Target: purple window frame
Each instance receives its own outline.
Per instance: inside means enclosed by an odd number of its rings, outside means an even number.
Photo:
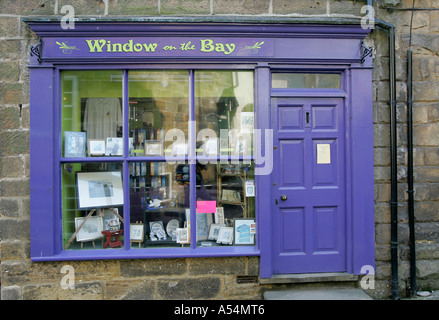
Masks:
[[[371,74],[372,64],[370,56],[361,62],[361,42],[369,32],[358,25],[327,25],[200,23],[168,23],[77,21],[74,30],[62,30],[59,23],[35,19],[26,20],[31,29],[42,39],[41,61],[33,54],[30,64],[30,169],[31,261],[44,261],[108,259],[159,258],[236,256],[261,256],[260,277],[271,277],[271,236],[270,201],[265,201],[270,192],[270,175],[255,176],[256,192],[257,245],[252,247],[248,246],[201,248],[188,248],[130,249],[129,236],[125,236],[125,244],[122,249],[62,250],[60,168],[61,164],[60,145],[60,70],[93,69],[117,69],[122,70],[169,66],[169,68],[200,69],[238,69],[255,70],[255,107],[256,129],[270,129],[269,112],[268,107],[272,96],[270,75],[273,70],[300,70],[320,72],[334,71],[343,74],[344,90],[350,118],[347,128],[348,169],[352,176],[346,189],[351,190],[347,203],[352,213],[348,215],[349,233],[348,250],[349,254],[348,273],[360,274],[363,265],[374,265],[373,177],[372,78]],[[87,37],[150,37],[203,39],[207,37],[233,37],[244,42],[260,37],[267,40],[273,48],[261,50],[261,56],[204,56],[199,54],[194,56],[180,55],[169,56],[161,55],[140,58],[109,55],[98,58],[88,55],[77,57],[60,55],[51,44],[59,38],[75,41]],[[129,205],[128,185],[124,180],[125,206]],[[103,161],[119,161],[128,163],[127,158],[109,159]],[[191,207],[195,207],[195,198],[191,197]],[[123,130],[128,130],[126,116]],[[124,165],[124,175],[127,175],[128,166]],[[127,80],[122,91],[127,93]],[[196,177],[193,171],[190,177]]]

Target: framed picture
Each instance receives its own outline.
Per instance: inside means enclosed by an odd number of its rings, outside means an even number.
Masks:
[[[214,220],[216,224],[223,224],[224,222],[224,207],[216,207],[216,211],[214,217],[215,218]]]
[[[190,236],[189,229],[187,228],[177,228],[176,231],[176,242],[181,244],[185,244],[190,243]]]
[[[210,227],[209,233],[208,240],[216,240],[218,239],[219,231],[221,227],[225,227],[227,225],[225,224],[211,224]]]
[[[255,243],[255,234],[256,230],[255,223],[255,219],[241,218],[236,218],[238,219],[234,219],[234,245],[254,245]]]
[[[217,243],[228,244],[230,245],[233,244],[233,227],[222,227],[219,229]]]
[[[123,155],[123,138],[115,137],[109,137],[108,139],[107,137],[105,154],[107,156],[118,156]]]
[[[86,137],[86,133],[84,132],[75,132],[67,131],[64,133],[65,137],[65,148],[64,157],[85,157]]]
[[[148,156],[159,156],[163,155],[163,146],[161,141],[146,141],[145,144],[145,155]]]
[[[142,242],[144,238],[144,225],[142,224],[138,224],[138,223],[136,224],[130,224],[130,241],[133,242]]]
[[[106,151],[105,144],[105,140],[95,139],[88,139],[88,155],[91,156],[100,156],[105,155],[105,149]]]
[[[212,213],[197,213],[196,216],[196,231],[197,241],[207,240],[209,235],[209,228],[213,221],[212,217]]]
[[[103,238],[102,232],[103,230],[103,224],[102,217],[98,216],[90,216],[86,221],[84,225],[85,217],[79,217],[75,218],[75,228],[77,232],[76,237],[76,241],[80,242],[83,241],[92,241],[98,239]]]
[[[120,171],[107,171],[105,172],[77,172],[76,178],[77,180],[78,209],[100,208],[107,207],[113,207],[122,206],[124,202],[123,196],[122,177]]]
[[[166,240],[166,233],[163,226],[163,222],[161,221],[152,221],[154,222],[149,222],[150,230],[150,237],[152,241],[161,240]]]

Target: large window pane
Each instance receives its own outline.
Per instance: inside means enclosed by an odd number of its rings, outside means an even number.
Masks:
[[[95,71],[63,71],[62,76],[62,154],[65,157],[108,156],[123,156],[122,126],[123,121],[122,114],[122,92],[121,71]]]
[[[208,155],[252,155],[252,146],[254,122],[254,76],[252,71],[216,71],[196,71],[195,76],[195,116],[197,123],[197,145],[199,154]]]
[[[209,164],[205,165],[198,163],[196,168],[197,228],[197,246],[205,246],[255,245],[256,236],[255,219],[255,200],[254,167],[250,163],[242,162],[235,163],[219,164]]]
[[[67,163],[62,165],[62,207],[63,243],[64,249],[118,248],[123,247],[124,229],[123,208],[122,163],[92,163]]]
[[[177,247],[188,246],[190,242],[189,236],[190,232],[188,221],[190,221],[189,178],[189,166],[186,164],[172,164],[165,162],[132,162],[130,165],[130,214],[131,242],[133,248],[152,247]]]
[[[188,71],[129,71],[129,112],[130,152],[130,156],[163,156],[169,149],[173,141],[165,141],[165,135],[169,130],[174,129],[170,133],[178,131],[175,135],[187,138],[188,129],[189,111],[188,97],[189,95],[189,78]]]

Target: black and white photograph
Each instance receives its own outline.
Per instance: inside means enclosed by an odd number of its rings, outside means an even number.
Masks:
[[[109,171],[107,172],[77,172],[78,208],[82,209],[91,208],[113,207],[122,206],[123,204],[123,192],[121,172],[119,171]]]

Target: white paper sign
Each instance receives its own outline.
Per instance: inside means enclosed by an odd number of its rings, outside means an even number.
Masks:
[[[317,164],[329,164],[331,163],[330,152],[330,144],[317,144]]]
[[[254,180],[246,180],[245,183],[246,193],[246,197],[255,197],[255,189]]]

